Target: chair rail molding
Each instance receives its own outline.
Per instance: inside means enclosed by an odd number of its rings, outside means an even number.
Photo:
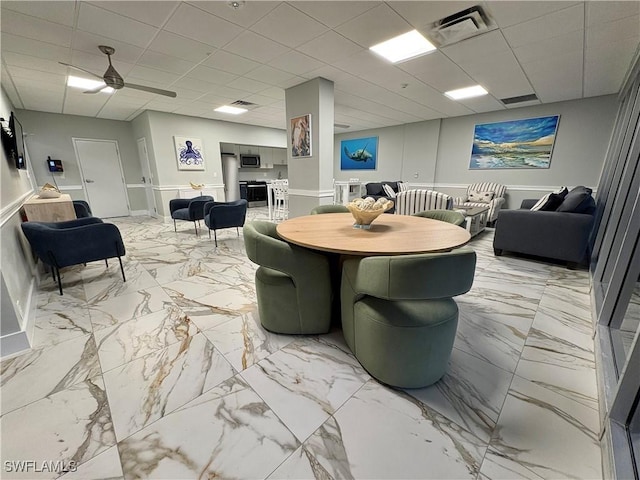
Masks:
[[[322,198],[329,197],[333,198],[334,193],[334,189],[321,190],[317,190],[295,189],[289,188],[289,195],[308,197]]]
[[[9,204],[3,207],[0,211],[0,228],[11,218],[17,213],[22,206],[25,201],[36,193],[35,191],[26,192]]]

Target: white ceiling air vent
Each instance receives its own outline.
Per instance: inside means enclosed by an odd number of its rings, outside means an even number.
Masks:
[[[233,105],[243,107],[252,107],[257,105],[257,104],[250,102],[242,100],[237,100],[231,103],[231,105]]]
[[[496,24],[484,8],[480,5],[476,5],[432,23],[430,26],[429,37],[441,47],[449,45],[474,36],[482,34],[497,28]]]

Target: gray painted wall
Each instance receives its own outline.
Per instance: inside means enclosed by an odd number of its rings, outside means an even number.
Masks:
[[[130,122],[90,118],[81,116],[47,113],[20,109],[19,113],[24,129],[27,134],[26,141],[38,187],[47,182],[52,183],[52,177],[45,164],[47,157],[62,160],[65,172],[61,174],[55,174],[55,179],[61,190],[65,191],[65,186],[72,189],[65,192],[77,199],[86,199],[83,190],[78,190],[82,185],[78,161],[75,154],[72,138],[117,140],[126,184],[140,184],[142,175],[135,141]],[[127,188],[131,210],[147,210],[146,198],[141,205],[137,193],[138,188]]]
[[[507,197],[507,208],[518,208],[523,198],[537,198],[554,187],[582,185],[595,187],[599,177],[618,105],[616,95],[610,95],[580,100],[506,110],[502,111],[416,123],[352,133],[336,135],[334,147],[334,164],[336,179],[341,180],[358,177],[362,182],[399,179],[428,187],[435,185],[438,190],[457,196],[463,194],[468,184],[481,181],[493,181],[505,184],[509,187]],[[487,123],[542,116],[560,114],[560,120],[550,168],[537,170],[468,170],[475,123]],[[340,171],[340,141],[344,139],[378,135],[378,169],[365,171],[354,170]]]
[[[0,330],[4,335],[20,331],[24,328],[28,317],[29,288],[32,283],[34,262],[30,259],[30,252],[20,228],[21,219],[17,208],[33,193],[28,171],[15,169],[9,162],[2,148],[2,160],[0,164],[1,209],[0,222],[0,274],[2,278],[2,294],[0,298],[1,305]],[[8,121],[11,112],[14,108],[3,89],[0,89],[0,116]],[[15,112],[18,119],[24,125],[23,118]],[[1,354],[6,355],[13,352],[4,350]],[[7,347],[4,341],[3,349]]]

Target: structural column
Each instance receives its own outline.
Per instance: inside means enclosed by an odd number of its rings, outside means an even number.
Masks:
[[[332,81],[322,78],[316,78],[285,90],[285,95],[287,122],[287,130],[289,193],[289,218],[310,214],[310,209],[322,204],[329,204],[333,202],[334,154],[334,85]],[[305,128],[305,121],[294,125],[292,120],[310,114],[310,152],[299,151],[301,128]]]

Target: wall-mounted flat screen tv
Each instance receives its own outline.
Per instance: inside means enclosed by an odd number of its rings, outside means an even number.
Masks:
[[[16,168],[21,169],[26,168],[25,155],[25,151],[23,139],[23,133],[22,126],[13,113],[12,111],[11,114],[8,126],[8,132],[3,132],[2,140],[5,152],[10,161],[14,162]]]

